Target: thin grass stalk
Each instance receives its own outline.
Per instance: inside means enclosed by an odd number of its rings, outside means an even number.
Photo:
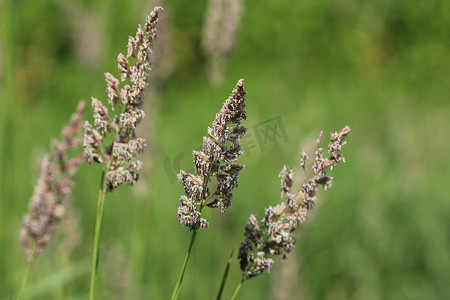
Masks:
[[[230,266],[232,261],[232,259],[234,252],[234,247],[231,252],[230,256],[225,269],[222,280],[216,300],[220,300],[224,289],[225,287],[228,275]]]
[[[93,251],[92,268],[90,288],[90,300],[95,299],[95,292],[97,280],[99,252],[99,245],[100,235],[101,229],[105,198],[106,189],[105,188],[105,176],[107,167],[105,166],[102,172],[99,192],[99,196],[97,206],[97,211],[95,232],[94,241]]]
[[[108,102],[113,108],[117,104],[122,106],[122,113],[110,118],[107,108],[97,98],[92,98],[92,106],[94,113],[94,124],[85,121],[84,150],[85,158],[89,164],[94,162],[103,164],[98,201],[93,251],[90,291],[90,300],[94,300],[97,281],[99,258],[99,244],[106,191],[110,191],[125,183],[133,185],[138,179],[142,164],[139,160],[131,162],[132,158],[143,151],[146,145],[144,139],[135,137],[135,128],[144,116],[144,112],[141,108],[143,103],[144,90],[148,85],[150,66],[150,56],[152,43],[156,36],[156,31],[155,27],[158,21],[158,11],[162,7],[155,7],[147,17],[144,26],[139,25],[136,37],[129,36],[126,56],[120,53],[118,57],[118,67],[121,75],[119,80],[109,73],[105,73],[107,85]],[[103,150],[104,139],[109,132],[113,132],[112,144]],[[121,88],[118,84],[128,79],[130,83]],[[129,59],[133,59],[133,64],[129,64]]]
[[[203,139],[203,151],[193,151],[195,170],[193,174],[180,170],[178,177],[184,188],[186,194],[181,196],[177,216],[181,224],[194,231],[191,241],[179,278],[172,295],[172,300],[177,299],[181,286],[185,270],[196,235],[199,228],[207,229],[208,225],[207,219],[201,218],[202,209],[206,206],[213,208],[220,208],[222,213],[230,206],[234,189],[237,185],[239,171],[246,167],[236,164],[236,159],[244,152],[239,143],[246,131],[245,127],[240,124],[246,117],[245,91],[243,79],[240,79],[213,122],[212,127],[208,127],[208,133]],[[211,177],[217,178],[217,188],[212,192],[208,189]]]
[[[16,300],[21,300],[23,297],[24,292],[26,289],[30,272],[32,267],[33,263],[28,262],[24,275],[22,280],[20,289],[17,297]]]
[[[106,191],[106,185],[105,178],[107,170],[109,170],[111,165],[112,159],[110,159],[107,164],[103,168],[101,177],[99,193],[97,205],[97,211],[95,232],[94,241],[93,251],[92,268],[91,276],[90,293],[90,300],[95,300],[95,291],[96,289],[99,259],[99,245],[101,229],[104,206]],[[117,130],[114,136],[112,148],[114,148],[114,142],[117,138],[118,132]],[[127,105],[123,105],[122,114],[126,109]]]
[[[192,235],[192,236],[188,250],[186,254],[184,262],[180,273],[179,278],[175,287],[172,295],[171,300],[176,300],[178,297],[183,279],[186,267],[189,260],[191,251],[193,247],[197,233],[197,231],[194,231]]]
[[[235,300],[236,297],[243,283],[243,281],[242,279],[236,288],[231,298],[231,300]]]
[[[93,250],[92,269],[91,273],[90,294],[90,300],[95,300],[95,291],[96,289],[99,259],[99,245],[101,229],[104,206],[106,191],[106,186],[105,177],[108,169],[109,171],[112,160],[111,158],[103,168],[101,178],[97,206],[96,225],[95,230]],[[112,147],[114,147],[114,142],[116,139],[119,131],[116,131],[113,141]],[[126,105],[124,105],[122,113],[126,110]]]
[[[23,277],[22,280],[19,292],[17,297],[16,300],[21,300],[23,297],[24,292],[26,289],[28,282],[30,272],[34,262],[30,262],[30,260],[28,263]],[[33,256],[36,248],[34,246],[33,251]]]
[[[105,179],[107,170],[110,170],[112,160],[112,156],[104,167],[102,171],[97,208],[96,224],[95,231],[93,251],[92,270],[91,274],[90,295],[90,300],[95,300],[95,292],[97,281],[99,250],[99,244],[103,213],[104,208],[105,196],[107,191],[106,186],[106,181]],[[111,154],[120,131],[116,129],[113,140],[112,149]],[[122,106],[122,114],[126,111],[128,104]],[[102,152],[102,149],[99,150]]]
[[[177,282],[172,295],[171,300],[176,300],[178,297],[181,287],[181,285],[183,280],[186,267],[189,260],[191,251],[193,247],[197,233],[197,230],[194,230],[193,233],[188,250],[186,254],[184,262]],[[214,194],[213,194],[208,197],[200,207],[199,212],[201,213],[202,210],[204,206],[208,201]],[[208,175],[206,180],[205,181],[203,190],[206,190],[206,187],[209,180],[209,175]],[[207,197],[204,191],[202,194],[203,199]]]

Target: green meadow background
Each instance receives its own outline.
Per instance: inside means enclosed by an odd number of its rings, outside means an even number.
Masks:
[[[249,214],[254,213],[261,219],[265,208],[280,201],[278,172],[288,163],[297,173],[296,183],[302,180],[299,164],[300,149],[307,149],[313,158],[314,143],[320,131],[331,132],[350,124],[352,131],[343,150],[347,161],[333,170],[334,184],[330,191],[320,193],[317,206],[297,233],[297,246],[285,261],[277,260],[272,272],[245,282],[237,299],[450,299],[450,56],[450,2],[442,0],[422,1],[358,0],[246,1],[234,51],[229,58],[226,73],[221,84],[211,85],[206,70],[207,60],[201,49],[201,37],[207,1],[172,0],[165,3],[155,49],[153,78],[146,96],[146,118],[139,130],[149,146],[141,157],[146,167],[136,187],[123,186],[107,196],[101,240],[98,299],[168,299],[176,282],[191,234],[179,224],[176,215],[182,189],[174,177],[180,170],[193,168],[191,150],[200,146],[207,128],[238,80],[245,77],[249,134],[246,141],[246,152],[240,160],[245,165],[230,208],[225,214],[215,211],[205,212],[211,228],[198,234],[179,299],[214,299],[230,252],[238,249]],[[39,172],[40,160],[73,112],[79,99],[90,101],[91,95],[106,101],[104,71],[117,75],[117,53],[126,51],[127,40],[151,9],[152,2],[139,0],[115,1],[1,0],[0,8],[0,299],[14,299],[27,264],[18,236]],[[67,215],[69,220],[59,227],[55,238],[39,257],[33,267],[26,299],[86,299],[89,291],[90,268],[100,167],[82,165]],[[285,136],[268,136],[262,148],[254,131],[273,119],[283,125]],[[240,278],[238,263],[233,260],[223,299],[229,299]],[[92,115],[88,109],[84,115],[90,120]]]

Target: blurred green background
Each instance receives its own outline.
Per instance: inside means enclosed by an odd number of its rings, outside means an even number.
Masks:
[[[191,234],[177,222],[176,213],[182,189],[173,176],[181,168],[192,169],[191,150],[201,145],[202,136],[239,78],[246,78],[249,146],[241,161],[246,164],[230,209],[224,215],[216,211],[206,212],[211,228],[198,234],[179,299],[214,299],[230,250],[239,246],[248,217],[251,212],[263,217],[265,207],[279,203],[279,172],[286,163],[296,170],[300,182],[299,157],[301,149],[311,150],[320,131],[327,133],[349,125],[353,130],[344,149],[347,162],[333,170],[334,187],[320,196],[317,207],[299,231],[297,246],[286,261],[277,260],[273,271],[244,283],[239,299],[450,299],[450,101],[449,97],[450,75],[450,1],[334,0],[277,1],[271,0],[245,1],[241,23],[223,80],[217,84],[210,84],[206,69],[207,60],[200,47],[207,1],[172,0],[165,3],[155,48],[154,79],[147,94],[146,118],[140,129],[149,146],[142,157],[146,170],[135,187],[124,186],[107,196],[101,243],[99,299],[169,299],[178,275]],[[89,101],[91,95],[106,101],[103,73],[107,71],[117,76],[116,54],[126,51],[127,36],[133,34],[153,5],[151,1],[114,1],[2,0],[0,4],[0,94],[0,299],[13,299],[27,264],[18,237],[23,217],[39,173],[40,160],[49,147],[51,137],[57,137],[81,98]],[[67,220],[33,266],[27,293],[29,299],[86,299],[89,290],[90,268],[100,168],[84,165],[79,174]],[[276,136],[268,139],[262,149],[254,129],[274,117],[283,125],[287,139]],[[223,299],[228,299],[240,279],[238,263],[234,260]]]

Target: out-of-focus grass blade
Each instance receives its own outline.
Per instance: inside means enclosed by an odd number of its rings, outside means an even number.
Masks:
[[[91,259],[87,258],[62,269],[55,273],[28,287],[24,294],[24,299],[34,299],[38,298],[42,299],[42,296],[49,292],[74,280],[80,276],[86,274],[90,272],[90,260]]]

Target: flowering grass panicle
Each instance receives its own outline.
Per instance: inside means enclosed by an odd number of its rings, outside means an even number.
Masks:
[[[315,160],[309,172],[306,171],[308,156],[302,150],[300,164],[305,172],[305,179],[297,193],[292,192],[294,173],[286,164],[279,175],[281,179],[281,198],[286,200],[275,206],[266,209],[264,218],[259,222],[254,214],[250,216],[244,233],[245,239],[241,244],[238,257],[240,262],[240,266],[243,273],[242,277],[243,281],[271,270],[274,263],[273,256],[280,256],[284,258],[295,246],[296,239],[293,234],[297,227],[304,222],[308,211],[314,207],[319,186],[323,186],[325,190],[331,186],[333,178],[326,173],[340,162],[345,160],[341,153],[342,146],[346,144],[345,139],[350,131],[350,127],[346,126],[341,131],[331,133],[331,140],[326,149],[320,147],[323,131],[317,141],[317,149],[315,153]],[[314,175],[310,178],[307,178],[312,171]]]
[[[153,43],[156,38],[156,26],[158,22],[158,11],[163,8],[156,6],[147,17],[144,26],[139,25],[135,36],[129,36],[126,55],[119,53],[117,59],[120,79],[115,78],[111,73],[105,73],[107,85],[106,91],[109,105],[113,111],[117,107],[121,108],[120,114],[111,117],[106,106],[96,98],[92,98],[92,107],[94,115],[94,124],[85,122],[84,149],[85,160],[89,163],[96,162],[102,164],[103,168],[100,183],[94,239],[90,292],[90,300],[95,299],[99,261],[100,237],[105,199],[105,194],[110,191],[125,183],[132,185],[138,180],[143,163],[134,158],[146,148],[145,139],[136,136],[136,127],[146,115],[143,110],[144,92],[149,83],[149,75],[151,68],[150,59]],[[112,137],[107,138],[108,133],[112,133]],[[107,140],[111,142],[105,147]]]
[[[30,202],[28,214],[24,216],[23,226],[20,237],[29,263],[33,263],[36,257],[51,240],[56,226],[64,216],[66,203],[72,197],[72,187],[74,183],[75,174],[82,162],[82,155],[77,155],[69,158],[68,153],[77,148],[81,143],[82,116],[85,106],[84,102],[80,102],[74,114],[72,115],[70,124],[64,127],[62,131],[62,137],[60,141],[52,140],[50,153],[44,156],[41,167],[41,174]]]
[[[180,223],[193,231],[191,239],[179,277],[172,294],[171,300],[178,299],[186,268],[199,228],[207,229],[208,225],[207,220],[201,217],[201,213],[204,206],[215,208],[219,207],[223,213],[230,205],[234,189],[237,185],[239,172],[245,167],[235,163],[243,151],[239,144],[247,129],[241,125],[242,120],[246,120],[246,97],[243,79],[240,79],[213,122],[212,127],[208,127],[208,134],[203,137],[203,151],[193,151],[193,160],[196,168],[192,174],[181,169],[178,175],[179,180],[183,185],[186,194],[180,197],[180,203],[177,214]],[[209,184],[213,179],[217,182],[213,192],[210,191]]]
[[[208,224],[206,220],[201,217],[201,211],[204,206],[213,207],[219,207],[223,213],[230,206],[234,188],[237,187],[238,176],[240,171],[245,167],[236,163],[238,157],[244,152],[239,143],[246,131],[245,127],[241,125],[242,120],[246,120],[245,101],[246,90],[245,92],[243,79],[240,79],[233,90],[231,95],[225,102],[212,124],[208,129],[208,135],[203,137],[203,151],[193,151],[193,160],[195,164],[195,170],[193,174],[181,170],[178,176],[179,180],[183,185],[186,194],[181,196],[178,211],[179,222],[193,230],[200,228],[207,228]],[[217,186],[215,191],[211,192],[208,185],[213,177],[217,180]]]
[[[94,124],[85,122],[84,150],[87,163],[95,162],[107,165],[106,176],[106,187],[109,192],[124,183],[133,184],[138,180],[140,171],[142,167],[142,162],[134,159],[146,146],[144,139],[136,136],[135,131],[136,127],[145,115],[142,107],[144,99],[144,91],[149,82],[149,71],[151,70],[150,59],[151,48],[156,37],[156,25],[158,21],[158,11],[162,7],[155,7],[146,19],[145,26],[139,25],[136,36],[129,36],[126,56],[121,53],[117,57],[120,80],[109,73],[105,73],[107,85],[107,98],[112,110],[121,106],[121,114],[111,117],[107,109],[100,100],[92,97],[92,107],[94,114]],[[102,145],[106,138],[108,132],[114,135],[112,143],[104,149]]]

